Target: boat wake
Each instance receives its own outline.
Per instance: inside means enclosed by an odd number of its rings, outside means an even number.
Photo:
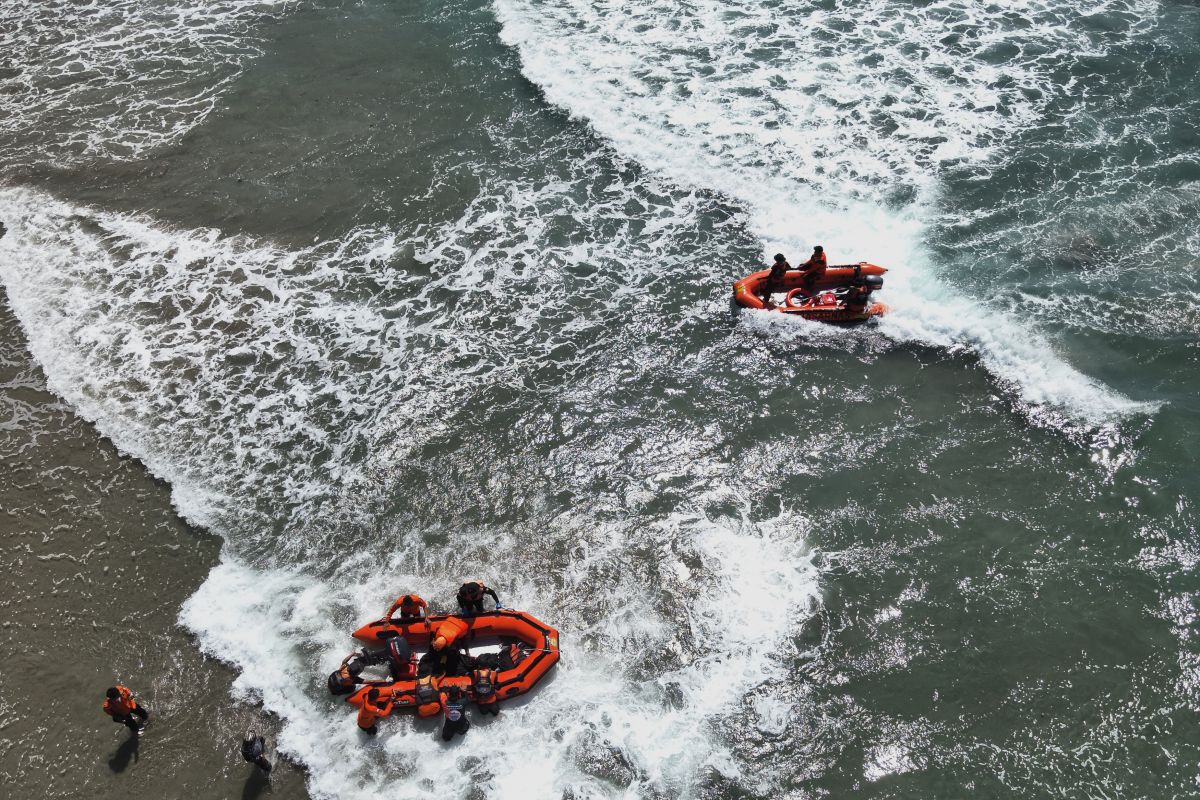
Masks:
[[[503,40],[519,52],[523,70],[553,104],[586,121],[626,156],[683,185],[715,190],[743,208],[767,255],[778,250],[803,258],[814,243],[824,243],[832,262],[865,260],[890,267],[885,300],[894,310],[880,330],[895,339],[971,351],[1037,421],[1092,426],[1153,412],[1156,404],[1133,401],[1081,373],[1056,353],[1051,337],[956,290],[921,244],[936,210],[940,171],[993,158],[1012,134],[1037,123],[1047,104],[1067,90],[1052,78],[1056,63],[1102,52],[1113,39],[1080,21],[1099,9],[1067,3],[1028,3],[1015,8],[958,3],[899,8],[883,1],[836,8],[822,3],[798,3],[784,9],[751,2],[641,3],[637,9],[619,9],[585,0],[496,0]],[[1144,34],[1154,3],[1135,0],[1104,2],[1105,19],[1125,19],[1124,38]]]

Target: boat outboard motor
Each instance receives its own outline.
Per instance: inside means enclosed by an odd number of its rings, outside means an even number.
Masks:
[[[883,280],[882,276],[876,275],[868,275],[863,280],[864,287],[867,292],[876,291],[883,288]]]
[[[405,677],[411,677],[410,668],[412,655],[411,648],[404,636],[398,636],[388,640],[387,649],[390,674],[393,680],[399,680]]]

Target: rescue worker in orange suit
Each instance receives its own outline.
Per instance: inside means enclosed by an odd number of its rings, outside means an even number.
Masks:
[[[463,612],[468,614],[475,613],[482,613],[484,609],[483,603],[485,594],[491,596],[497,609],[501,608],[500,602],[496,593],[493,589],[486,587],[481,581],[471,581],[463,584],[458,591],[456,599]]]
[[[382,694],[378,688],[372,688],[368,692],[358,712],[357,723],[360,729],[367,734],[373,736],[377,734],[377,720],[387,717],[393,709],[393,698],[389,690],[385,701]]]
[[[137,701],[127,687],[118,684],[106,690],[106,699],[103,705],[103,711],[111,717],[113,722],[124,724],[135,733],[139,733],[148,718],[149,714]],[[135,721],[133,717],[137,717],[139,721]]]
[[[330,674],[328,681],[328,688],[331,694],[336,695],[351,694],[362,681],[359,677],[365,666],[362,656],[356,652],[351,652],[342,662],[339,668]]]
[[[425,617],[428,613],[428,603],[418,595],[412,594],[407,594],[397,598],[383,618],[391,620],[396,611],[400,611],[400,622],[411,622]]]
[[[807,287],[811,289],[816,282],[824,275],[827,268],[827,259],[822,246],[819,245],[814,247],[812,255],[809,260],[802,264],[799,268],[803,275],[803,280]]]
[[[441,693],[441,701],[443,709],[444,721],[441,738],[445,741],[449,741],[456,735],[465,735],[470,727],[470,723],[466,716],[465,703],[466,699],[465,695],[459,687],[453,686],[446,691]]]
[[[774,257],[774,263],[771,267],[770,272],[764,286],[762,299],[764,303],[769,303],[771,295],[776,292],[780,291],[784,288],[783,281],[786,272],[792,269],[791,265],[787,261],[783,254],[777,253]]]

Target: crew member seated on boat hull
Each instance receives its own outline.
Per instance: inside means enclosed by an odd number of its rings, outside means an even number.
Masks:
[[[763,291],[761,298],[765,304],[770,304],[771,295],[785,288],[783,282],[786,272],[793,269],[781,252],[774,255],[774,261],[769,274],[763,285]]]
[[[814,247],[812,255],[807,261],[798,268],[802,274],[802,280],[805,286],[810,289],[813,288],[817,281],[825,275],[828,266],[827,259],[822,246],[819,245]]]

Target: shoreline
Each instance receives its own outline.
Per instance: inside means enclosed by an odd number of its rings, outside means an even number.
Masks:
[[[10,310],[6,292],[0,289],[0,506],[0,550],[10,583],[0,602],[7,612],[0,669],[32,680],[6,682],[0,693],[0,784],[15,796],[108,798],[188,796],[192,798],[257,797],[271,793],[308,798],[305,770],[278,757],[269,784],[241,759],[237,745],[250,724],[274,739],[279,723],[260,708],[232,700],[233,668],[201,653],[195,639],[177,623],[180,607],[219,561],[221,539],[180,519],[170,501],[170,486],[152,476],[138,460],[125,455],[46,388],[44,375],[28,353],[24,334]],[[100,712],[104,691],[114,680],[127,684],[151,712],[151,723],[137,744]]]

